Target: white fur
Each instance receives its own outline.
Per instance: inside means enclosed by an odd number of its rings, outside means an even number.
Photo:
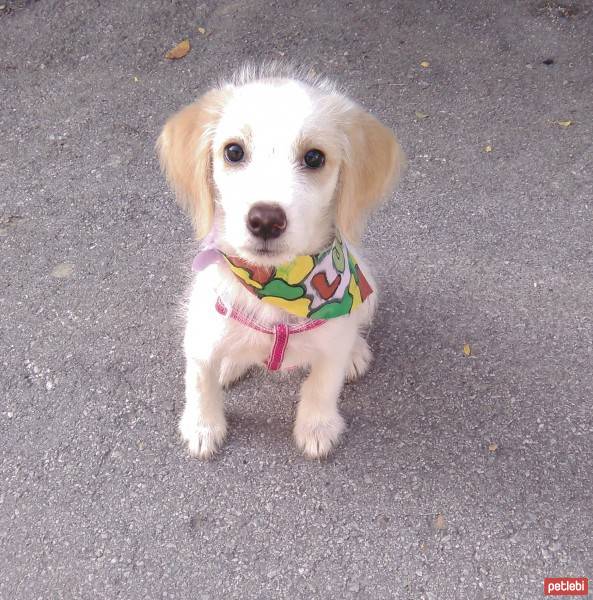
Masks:
[[[187,198],[186,206],[197,220],[210,213],[220,249],[261,265],[282,264],[298,255],[317,253],[330,243],[339,224],[375,293],[348,316],[331,319],[319,328],[291,336],[282,366],[300,367],[311,370],[301,389],[294,430],[295,443],[307,457],[324,457],[335,446],[346,426],[336,407],[344,382],[366,373],[372,354],[362,334],[369,326],[377,303],[376,285],[354,241],[357,228],[341,224],[339,215],[348,194],[360,197],[360,206],[345,207],[363,223],[365,214],[389,188],[403,160],[393,135],[354,103],[327,85],[274,76],[264,76],[222,86],[216,106],[208,108],[210,119],[198,134],[210,164],[201,176],[210,178],[212,207],[192,189],[194,172],[179,174],[183,152],[178,151],[179,127],[172,118],[159,139],[162,164],[175,188]],[[206,459],[219,449],[227,432],[223,390],[253,365],[262,365],[269,356],[273,339],[215,311],[217,297],[270,327],[280,322],[296,323],[302,320],[253,297],[223,263],[215,263],[195,275],[189,298],[184,345],[186,360],[186,402],[179,428],[191,454]],[[261,242],[252,236],[245,225],[249,207],[258,202],[278,203],[286,212],[288,224],[285,232],[268,246],[273,254],[262,256],[256,251]],[[312,148],[324,150],[327,164],[316,172],[302,167],[302,152]],[[239,166],[225,163],[222,150],[229,142],[240,142],[246,152],[246,162]],[[377,153],[393,153],[384,170],[367,164],[356,178],[357,161],[376,160],[370,154],[377,139]],[[182,127],[192,128],[191,117]],[[190,162],[188,170],[202,168]],[[359,192],[346,187],[359,184]],[[365,135],[368,127],[368,139],[354,139]],[[386,181],[373,181],[380,176]]]

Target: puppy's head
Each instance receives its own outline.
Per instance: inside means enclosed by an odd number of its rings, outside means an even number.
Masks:
[[[326,84],[313,84],[289,78],[264,77],[226,85],[211,91],[170,118],[160,135],[158,146],[162,165],[182,204],[193,218],[198,237],[204,237],[214,226],[217,245],[225,252],[240,256],[256,264],[271,265],[287,262],[297,255],[319,253],[333,238],[336,227],[350,240],[357,242],[369,212],[391,189],[405,161],[394,134],[361,108]]]

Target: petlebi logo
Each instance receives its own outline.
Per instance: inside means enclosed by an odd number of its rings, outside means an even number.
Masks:
[[[588,595],[588,578],[584,577],[558,577],[554,578],[544,578],[544,595],[551,596],[584,596]]]

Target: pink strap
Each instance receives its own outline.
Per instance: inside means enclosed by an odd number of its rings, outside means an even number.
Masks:
[[[260,332],[275,336],[274,337],[272,348],[268,359],[265,364],[269,371],[277,371],[281,368],[290,335],[307,331],[314,329],[322,325],[326,321],[320,320],[307,321],[297,325],[289,325],[282,323],[275,325],[273,329],[262,325],[247,317],[242,313],[233,307],[230,309],[230,317],[244,325]],[[218,313],[224,316],[229,315],[229,310],[219,297],[215,306]]]
[[[260,332],[270,334],[274,334],[274,330],[272,329],[258,324],[244,315],[233,307],[230,312],[230,317],[239,322]],[[219,297],[216,303],[216,309],[219,314],[226,316],[229,310]]]
[[[274,341],[270,355],[266,365],[269,371],[274,371],[278,370],[281,368],[290,335],[290,330],[286,324],[277,324],[274,329]]]

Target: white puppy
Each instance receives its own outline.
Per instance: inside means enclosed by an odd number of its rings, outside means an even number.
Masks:
[[[194,261],[195,274],[189,300],[184,345],[186,360],[186,402],[179,428],[191,454],[206,459],[221,447],[227,431],[223,389],[255,364],[273,370],[300,366],[311,370],[301,389],[294,430],[295,442],[307,457],[324,457],[337,442],[345,426],[336,406],[345,380],[355,378],[366,371],[372,354],[363,335],[373,316],[377,297],[375,284],[356,247],[369,211],[390,191],[405,160],[393,133],[358,105],[340,94],[332,84],[316,78],[287,76],[274,68],[257,72],[244,70],[232,81],[212,90],[168,120],[157,142],[162,165],[183,206],[192,217],[199,238],[206,238],[205,249]]]

